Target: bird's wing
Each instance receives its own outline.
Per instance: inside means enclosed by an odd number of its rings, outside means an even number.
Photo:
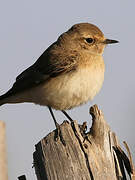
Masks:
[[[7,93],[8,97],[9,96],[33,87],[36,86],[41,83],[45,82],[51,78],[53,78],[63,73],[67,73],[71,71],[76,69],[76,64],[75,57],[72,55],[65,58],[64,61],[60,61],[56,59],[60,56],[55,56],[52,60],[51,55],[47,55],[46,50],[39,58],[36,62],[35,64],[34,64],[24,71],[18,76],[17,75],[16,81],[13,85],[13,86]]]

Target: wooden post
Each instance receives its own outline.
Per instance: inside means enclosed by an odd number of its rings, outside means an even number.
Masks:
[[[7,163],[6,148],[6,142],[5,127],[5,123],[1,121],[0,122],[0,180],[8,180],[8,174],[7,167]]]
[[[135,180],[135,173],[130,152],[126,142],[125,145],[128,152],[129,159],[121,148],[115,133],[113,133],[108,125],[104,119],[103,113],[100,111],[96,105],[90,108],[90,113],[92,117],[92,126],[86,134],[86,123],[83,123],[83,125],[78,125],[76,121],[72,123],[64,122],[61,126],[61,131],[64,139],[66,143],[66,147],[60,140],[55,141],[55,135],[56,131],[51,132],[36,145],[36,150],[33,155],[34,161],[34,165],[36,174],[38,180],[100,180],[114,180],[127,179],[125,171],[126,170],[131,179]]]

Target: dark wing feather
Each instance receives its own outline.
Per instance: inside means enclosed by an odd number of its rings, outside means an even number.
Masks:
[[[52,54],[49,50],[52,46],[49,47],[39,58],[34,64],[24,71],[18,76],[17,75],[16,81],[13,85],[13,86],[7,93],[8,96],[25,90],[33,87],[48,80],[49,78],[53,78],[63,73],[67,73],[71,71],[76,69],[76,62],[75,60],[76,58],[77,57],[72,54],[69,56],[61,57],[61,55],[57,54]],[[60,58],[59,60],[57,59]]]

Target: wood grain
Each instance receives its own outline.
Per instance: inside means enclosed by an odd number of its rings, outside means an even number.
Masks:
[[[90,113],[92,117],[92,126],[86,134],[86,123],[83,123],[83,125],[79,125],[75,120],[72,124],[66,121],[61,125],[61,131],[64,139],[66,143],[65,147],[59,138],[58,141],[55,141],[55,131],[51,132],[36,145],[36,150],[33,155],[34,161],[34,165],[36,174],[38,180],[100,180],[110,180],[127,179],[126,170],[131,179],[133,180],[134,176],[134,169],[133,164],[131,160],[131,155],[129,158],[120,147],[118,139],[116,135],[111,130],[109,126],[105,121],[103,113],[98,109],[97,104],[90,108]]]

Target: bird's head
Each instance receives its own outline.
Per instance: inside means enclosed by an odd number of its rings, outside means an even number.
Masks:
[[[96,26],[92,24],[86,23],[79,23],[81,24],[76,24],[72,26],[69,30],[61,35],[58,39],[63,46],[64,43],[66,47],[70,48],[73,50],[77,50],[79,51],[84,50],[88,51],[93,54],[98,55],[102,55],[105,47],[108,44],[114,43],[118,43],[118,41],[114,40],[106,39],[104,36],[104,35],[100,29]]]

